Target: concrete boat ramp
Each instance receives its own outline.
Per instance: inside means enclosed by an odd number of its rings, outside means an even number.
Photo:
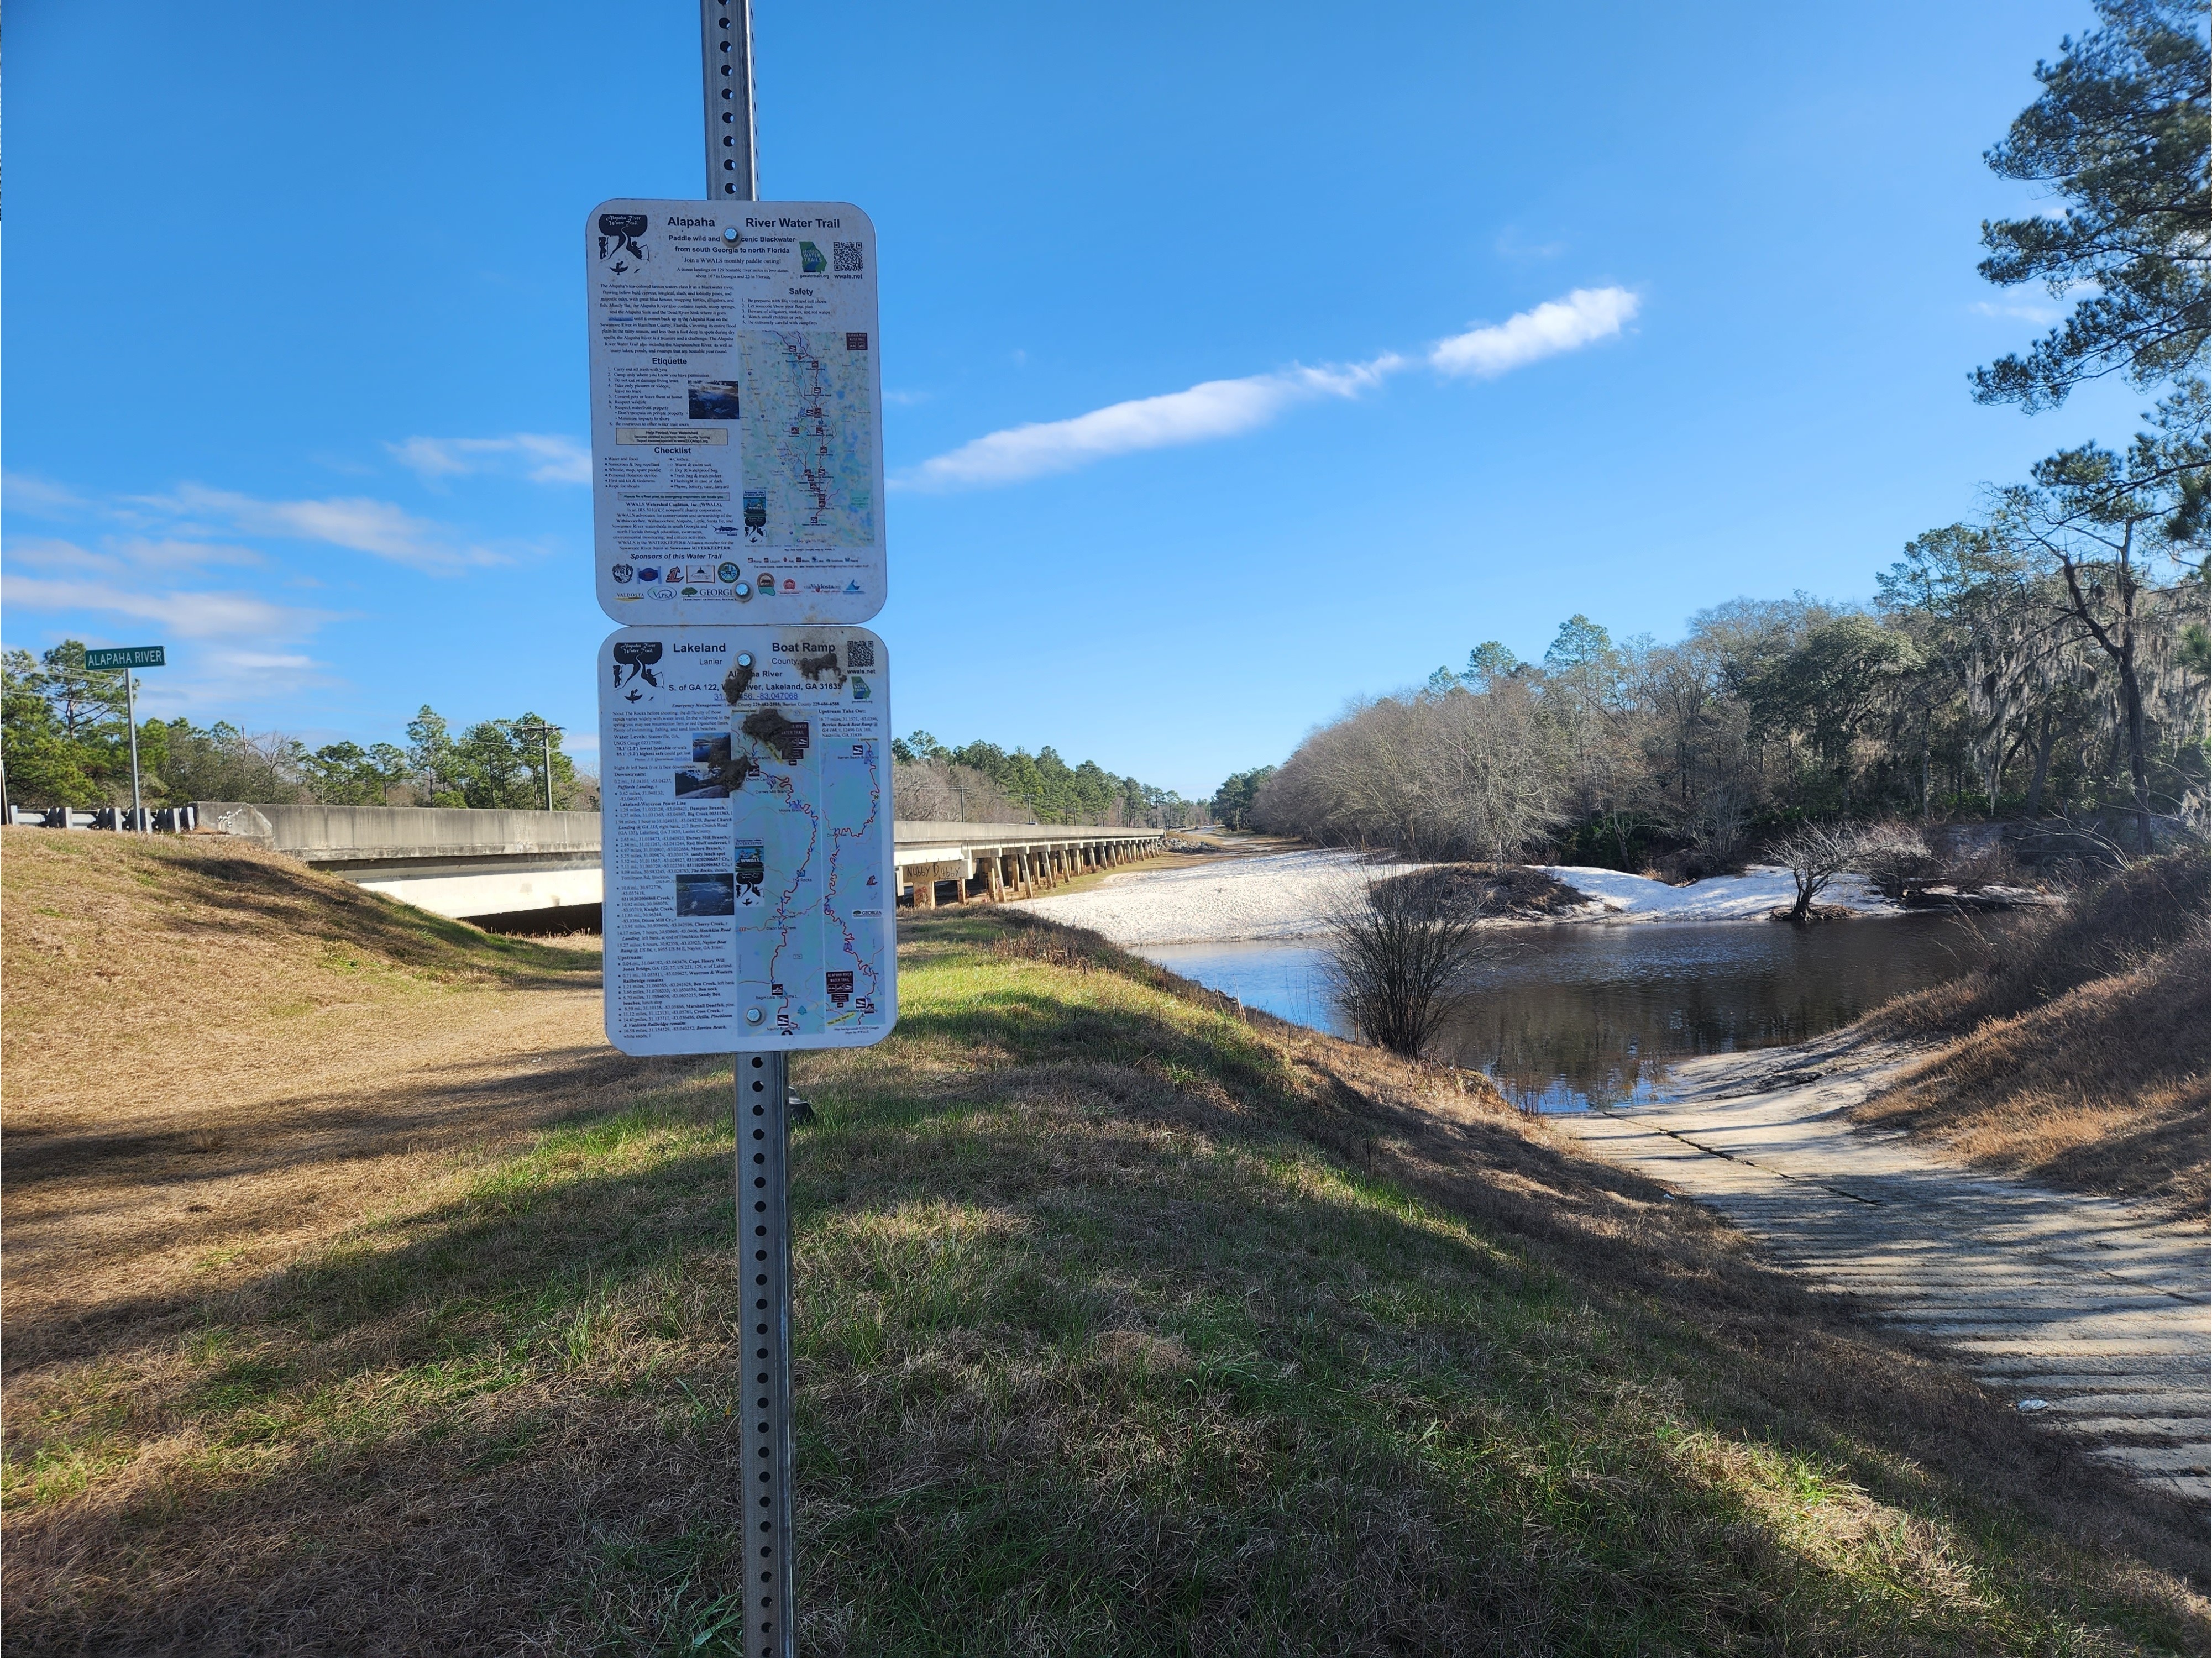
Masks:
[[[2197,1502],[2212,1501],[2212,1252],[2205,1230],[2172,1224],[2122,1202],[2054,1191],[1936,1163],[1899,1135],[1856,1129],[1844,1117],[1910,1059],[1896,1048],[1816,1043],[1786,1049],[1702,1058],[1677,1066],[1661,1103],[1551,1119],[1595,1153],[1650,1175],[1717,1211],[1759,1241],[1766,1255],[1823,1289],[1851,1294],[1883,1321],[1944,1345],[2002,1398],[2093,1445],[2092,1455]]]

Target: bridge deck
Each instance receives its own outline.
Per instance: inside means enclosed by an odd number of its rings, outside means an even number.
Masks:
[[[535,911],[598,906],[602,898],[599,813],[200,803],[200,827],[246,835],[319,868],[440,914],[465,919],[505,918]],[[1073,876],[1151,854],[1165,839],[1157,828],[899,820],[893,826],[897,892],[921,908],[933,908],[946,888],[953,902],[1024,896],[1056,886]]]

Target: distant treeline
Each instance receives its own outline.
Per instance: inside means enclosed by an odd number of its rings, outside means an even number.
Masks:
[[[1145,784],[1133,777],[1116,776],[1090,760],[1071,768],[1049,744],[1035,755],[978,740],[957,748],[945,746],[926,731],[893,740],[896,816],[908,820],[1063,823],[1182,828],[1204,821],[1203,804],[1184,800],[1176,792]]]
[[[281,732],[252,732],[222,721],[204,728],[184,718],[141,720],[138,732],[142,782],[149,805],[204,799],[275,804],[426,805],[528,809],[544,807],[546,744],[550,738],[554,803],[562,809],[595,809],[597,781],[578,774],[556,730],[542,736],[537,715],[477,722],[457,732],[427,704],[406,728],[406,744],[342,742],[313,748]],[[129,802],[131,786],[129,732],[122,671],[88,670],[83,644],[71,639],[37,657],[20,649],[0,654],[0,759],[9,802],[21,806],[94,806]]]
[[[1694,616],[1680,644],[1620,641],[1580,615],[1565,623],[1540,663],[1522,663],[1495,641],[1476,647],[1464,670],[1438,669],[1422,687],[1362,701],[1306,738],[1285,763],[1231,778],[1214,800],[1221,821],[1328,842],[1395,847],[1420,857],[1553,860],[1637,870],[1665,859],[1687,875],[1730,867],[1784,827],[1808,818],[2086,817],[2131,844],[2205,816],[2207,688],[2212,678],[2201,562],[2166,586],[2139,582],[2131,596],[2132,685],[2071,613],[2059,578],[2006,552],[1985,528],[1955,527],[1920,538],[1886,577],[1875,607],[1741,599]]]

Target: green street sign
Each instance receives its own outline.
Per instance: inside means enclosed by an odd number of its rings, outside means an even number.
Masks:
[[[87,650],[85,659],[87,668],[93,671],[166,665],[165,647],[158,645],[150,646]]]

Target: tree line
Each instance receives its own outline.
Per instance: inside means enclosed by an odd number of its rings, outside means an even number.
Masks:
[[[2035,346],[1973,372],[1976,399],[2048,410],[2081,385],[2116,374],[2157,400],[2124,450],[2092,443],[2056,452],[2020,481],[1989,490],[1981,513],[1915,537],[1878,578],[1871,603],[1742,598],[1697,614],[1680,644],[1614,639],[1584,616],[1571,616],[1535,664],[1490,641],[1416,688],[1363,701],[1307,738],[1283,766],[1237,774],[1214,798],[1221,821],[1335,842],[1391,846],[1422,857],[1511,859],[1544,850],[1562,860],[1634,868],[1670,854],[1686,872],[1723,867],[1796,823],[1899,817],[2084,817],[2146,851],[2178,828],[2203,831],[2207,803],[2208,553],[2212,548],[2212,398],[2204,374],[2212,322],[2211,59],[2197,12],[2164,0],[2099,0],[2099,27],[2035,71],[2044,90],[1985,158],[2001,176],[2043,183],[2065,201],[2063,213],[1984,223],[1984,277],[2088,295]]]
[[[526,810],[544,808],[549,744],[553,801],[558,809],[595,809],[597,780],[579,774],[556,729],[534,714],[476,722],[459,731],[426,704],[406,728],[404,744],[341,742],[314,747],[280,732],[252,732],[224,721],[204,728],[184,718],[141,720],[137,732],[143,789],[149,806],[209,799],[275,804],[456,806]],[[0,653],[0,769],[9,803],[27,807],[87,807],[129,802],[130,736],[123,671],[88,670],[82,642],[70,639],[38,656],[20,648]]]
[[[898,817],[907,820],[1060,823],[1181,828],[1197,823],[1206,816],[1202,803],[1187,801],[1175,791],[1146,784],[1133,776],[1116,776],[1091,760],[1070,767],[1050,744],[1035,755],[981,741],[950,748],[924,730],[893,741],[895,805]]]

